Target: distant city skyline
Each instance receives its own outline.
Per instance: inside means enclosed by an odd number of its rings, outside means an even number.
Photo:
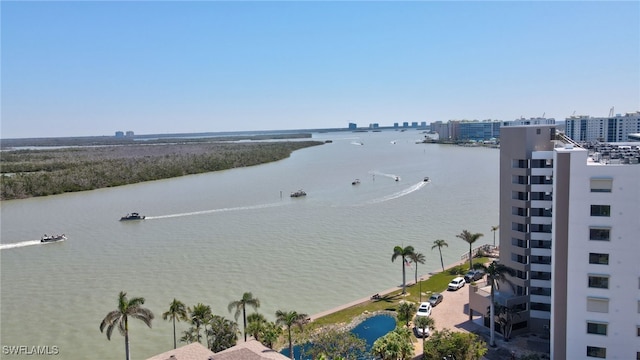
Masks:
[[[561,121],[574,115],[607,116],[612,106],[615,113],[640,111],[640,3],[636,1],[441,2],[437,1],[397,2],[347,1],[253,2],[209,1],[187,2],[142,1],[126,2],[32,2],[2,1],[1,6],[1,138],[88,136],[114,135],[117,130],[145,134],[343,128],[354,122],[363,128],[374,122],[384,126],[403,123],[490,119],[504,121],[543,116]]]

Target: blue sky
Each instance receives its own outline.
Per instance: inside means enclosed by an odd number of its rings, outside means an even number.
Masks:
[[[112,135],[119,130],[142,134],[345,127],[351,121],[363,126],[376,122],[384,126],[399,122],[475,119],[512,120],[521,117],[554,117],[559,121],[574,113],[606,117],[613,105],[616,113],[640,111],[640,2],[550,2],[447,2],[425,1],[399,2],[336,1],[182,2],[147,1],[127,2],[23,2],[1,1],[1,138]]]

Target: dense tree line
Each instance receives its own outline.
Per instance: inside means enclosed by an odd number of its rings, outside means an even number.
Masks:
[[[0,199],[4,200],[43,196],[117,186],[194,174],[262,164],[287,158],[293,151],[303,148],[323,144],[316,141],[301,141],[281,142],[272,142],[230,143],[226,142],[151,144],[70,148],[41,150],[21,150],[3,151],[0,161],[2,175],[0,179]]]

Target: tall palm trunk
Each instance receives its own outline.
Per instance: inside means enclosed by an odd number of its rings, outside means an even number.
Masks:
[[[444,273],[445,268],[444,270],[444,268],[443,259],[441,251],[441,247],[438,247],[439,253],[440,254],[441,266]]]
[[[126,360],[130,360],[130,349],[129,344],[128,325],[128,316],[127,318],[125,314],[124,320],[125,330],[124,338],[125,336],[125,350]]]
[[[490,345],[491,347],[495,347],[495,313],[494,315],[495,309],[494,300],[495,292],[495,288],[493,279],[491,279],[490,304]]]
[[[174,349],[178,348],[177,347],[176,336],[176,330],[175,319],[175,315],[173,318],[173,329],[174,345]]]
[[[244,340],[246,343],[247,339],[247,334],[246,330],[247,326],[246,312],[244,304],[243,307],[243,326],[244,326],[243,330],[244,336]]]
[[[402,256],[402,269],[403,277],[402,290],[402,294],[406,294],[406,261],[405,256]]]
[[[289,346],[289,350],[290,358],[293,359],[294,359],[293,349],[292,342],[291,331],[291,327],[288,327],[288,334]]]

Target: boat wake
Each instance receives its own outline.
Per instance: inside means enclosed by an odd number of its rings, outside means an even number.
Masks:
[[[43,245],[58,242],[64,241],[65,240],[60,240],[52,242],[41,242],[41,240],[28,240],[30,241],[17,242],[19,243],[0,244],[0,250],[4,250],[8,249],[19,248],[29,246],[38,245],[42,244]]]
[[[375,204],[384,202],[402,197],[412,193],[419,190],[428,183],[424,181],[415,184],[398,192],[379,198],[368,201],[366,204]]]
[[[199,211],[184,213],[174,214],[155,216],[146,216],[145,220],[163,219],[170,218],[189,216],[208,214],[214,213],[235,211],[248,210],[261,209],[275,207],[284,205],[287,203],[273,203],[269,204],[265,204],[248,206],[228,208],[215,209]]]
[[[400,181],[400,177],[394,174],[382,173],[383,172],[373,171],[368,172],[374,176],[372,177],[378,176],[387,177],[392,179],[396,181]]]

